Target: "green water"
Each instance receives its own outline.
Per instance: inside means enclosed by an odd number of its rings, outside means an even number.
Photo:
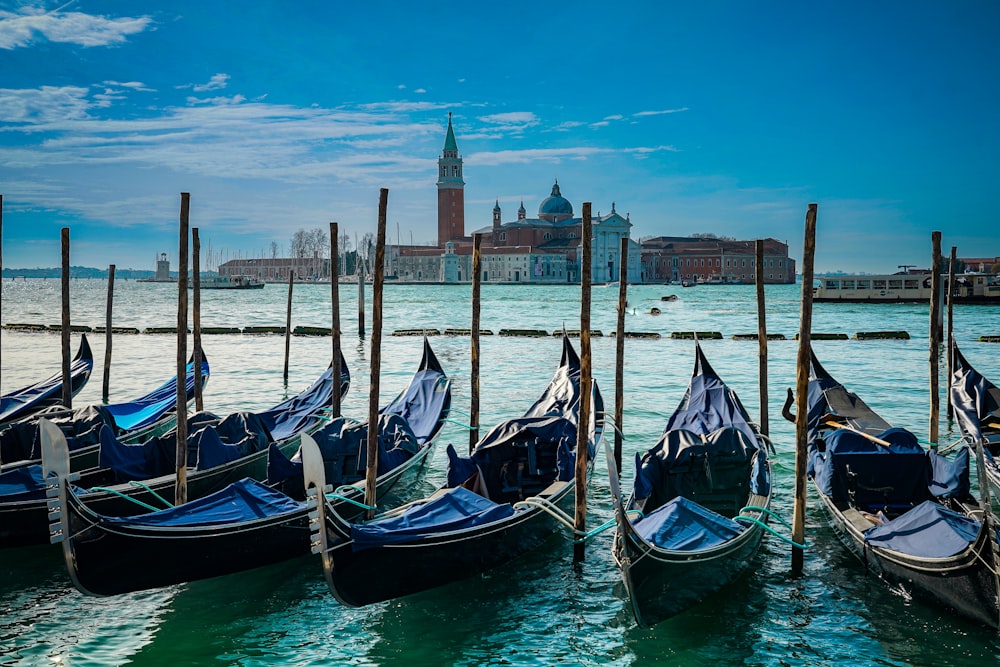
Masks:
[[[648,630],[636,629],[610,552],[610,532],[590,542],[585,563],[573,565],[570,538],[561,534],[521,560],[477,578],[404,599],[360,609],[343,608],[329,594],[317,559],[310,557],[223,578],[112,598],[85,598],[71,586],[58,547],[0,550],[0,665],[709,665],[1000,665],[1000,645],[995,634],[892,590],[869,576],[836,539],[814,497],[807,513],[808,550],[802,577],[790,575],[790,546],[766,537],[753,572],[701,606]],[[662,339],[628,339],[625,366],[625,486],[631,488],[631,455],[652,445],[684,391],[693,361],[691,341],[670,340],[670,331],[719,331],[727,338],[702,344],[710,361],[755,417],[759,414],[757,343],[730,340],[733,334],[757,332],[753,286],[643,287],[631,288],[627,330],[663,333]],[[928,308],[916,305],[816,304],[813,332],[907,330],[912,340],[815,342],[825,367],[891,422],[928,438]],[[267,407],[310,384],[330,359],[330,338],[292,338],[288,388],[283,385],[283,336],[205,336],[204,347],[212,367],[205,408],[218,413]],[[419,361],[420,338],[391,336],[394,329],[470,327],[470,286],[389,286],[385,293],[381,388],[383,403],[401,389]],[[559,339],[485,336],[481,342],[483,425],[521,413],[546,384],[559,360]],[[768,331],[789,337],[769,345],[769,429],[777,447],[774,509],[790,520],[792,511],[793,427],[779,417],[786,387],[793,385],[800,291],[798,286],[768,287]],[[482,328],[579,329],[578,287],[505,286],[484,284]],[[175,371],[176,345],[173,336],[121,335],[114,338],[110,399],[127,400],[162,382]],[[284,326],[287,286],[270,285],[260,291],[203,294],[203,327]],[[59,369],[59,335],[1,332],[0,381],[5,392]],[[170,326],[176,323],[176,286],[119,282],[115,291],[115,326]],[[343,343],[354,381],[343,408],[346,415],[367,415],[370,343],[358,339],[356,285],[341,288]],[[3,283],[2,322],[59,323],[59,281],[30,280]],[[974,342],[980,334],[998,334],[1000,307],[963,307],[956,309],[955,334],[970,361],[990,377],[1000,377],[999,346]],[[455,408],[468,411],[469,339],[442,335],[430,340],[453,383]],[[292,326],[329,326],[329,285],[295,286]],[[103,325],[106,291],[103,281],[72,281],[73,323]],[[593,337],[594,374],[610,407],[614,397],[614,338]],[[429,491],[444,477],[446,443],[467,444],[468,436],[459,424],[446,425],[422,483]],[[588,527],[612,517],[604,462],[601,456],[590,487]],[[593,294],[592,329],[614,331],[617,288],[596,287]],[[75,404],[100,402],[104,334],[94,334],[95,373]],[[942,442],[958,439],[958,432],[942,418]],[[678,302],[659,301],[666,294],[678,294]]]

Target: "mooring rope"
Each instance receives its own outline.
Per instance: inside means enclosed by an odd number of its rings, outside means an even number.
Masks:
[[[141,482],[135,480],[131,480],[129,484],[143,489],[150,493],[159,500],[165,505],[165,509],[171,509],[174,505],[161,496],[149,486]]]
[[[742,512],[754,511],[769,515],[777,520],[788,529],[792,531],[792,526],[778,514],[764,507],[753,505],[749,505],[742,508],[738,513],[734,520],[739,521],[745,521],[758,526],[783,541],[797,548],[804,550],[807,548],[807,544],[803,542],[801,544],[779,533],[764,522],[754,517],[744,516]]]
[[[114,489],[103,487],[93,487],[87,490],[90,491],[97,491],[110,493],[119,496],[153,512],[160,511],[161,509],[134,498]]]

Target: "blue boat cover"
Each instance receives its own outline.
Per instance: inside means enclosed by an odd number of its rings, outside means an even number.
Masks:
[[[967,454],[956,456],[952,462],[934,452],[926,453],[913,434],[902,428],[890,428],[876,437],[891,444],[887,446],[876,443],[849,429],[837,429],[825,438],[825,451],[821,451],[814,440],[809,447],[808,473],[815,481],[820,491],[838,502],[853,501],[854,506],[864,509],[892,505],[909,505],[936,497],[965,497],[969,490],[969,458]]]
[[[750,418],[735,393],[714,373],[696,375],[691,378],[687,392],[679,407],[670,417],[664,429],[664,433],[682,429],[698,434],[708,434],[724,427],[738,428],[746,437],[750,443],[756,443],[756,433],[749,423]]]
[[[26,460],[37,460],[41,458],[38,420],[43,417],[60,428],[67,441],[67,448],[71,451],[98,444],[100,428],[107,425],[115,429],[115,423],[106,406],[92,405],[74,409],[69,409],[59,404],[44,409],[30,417],[13,423],[0,433],[0,461],[7,463]]]
[[[37,499],[45,497],[45,484],[42,466],[38,465],[27,465],[4,472],[0,476],[0,502],[9,503]]]
[[[982,424],[988,419],[1000,422],[1000,389],[992,383],[972,367],[956,346],[953,350],[954,356],[954,366],[950,383],[950,398],[963,433],[977,443],[983,437]]]
[[[394,414],[404,419],[420,445],[433,437],[440,428],[442,415],[446,413],[450,401],[449,380],[440,370],[422,370],[415,374],[409,386],[391,403],[380,411],[383,414]]]
[[[810,378],[807,390],[808,411],[807,416],[807,438],[810,442],[816,437],[825,417],[830,415],[842,417],[853,427],[872,434],[890,429],[891,425],[875,412],[861,399],[855,394],[849,391],[826,371],[819,362],[811,349]]]
[[[678,496],[633,524],[636,533],[659,548],[677,551],[698,551],[714,547],[734,538],[743,531],[744,526],[710,510],[682,496]]]
[[[333,372],[331,367],[326,370],[309,388],[298,395],[262,412],[258,413],[274,441],[284,440],[307,429],[320,420],[322,411],[331,404],[333,384]],[[342,388],[347,382],[346,366],[341,367]]]
[[[351,529],[353,551],[375,548],[387,545],[417,542],[426,537],[441,533],[467,529],[500,521],[515,514],[510,504],[498,504],[462,487],[449,490],[444,494],[425,503],[415,505],[399,515],[366,524],[352,524]]]
[[[210,413],[204,412],[193,415],[188,422],[188,464],[202,470],[217,466],[265,450],[272,439],[265,425],[265,418],[256,413],[236,412],[221,419]],[[123,444],[106,428],[101,431],[99,466],[113,470],[119,482],[150,479],[175,472],[176,464],[176,430],[139,444]]]
[[[59,402],[61,398],[63,377],[61,371],[39,382],[0,396],[0,424],[26,417],[40,409]],[[74,396],[80,391],[89,379],[93,366],[93,356],[86,335],[82,335],[79,350],[70,364],[71,392]]]
[[[167,412],[175,408],[177,401],[177,378],[175,376],[165,383],[144,396],[129,402],[110,404],[105,407],[114,418],[114,422],[120,431],[130,431],[142,428],[155,422]],[[186,396],[189,401],[194,397],[194,361],[187,363],[186,372]],[[202,360],[202,374],[203,386],[211,373],[207,360]]]
[[[125,517],[102,517],[102,522],[109,526],[189,527],[229,525],[289,513],[303,512],[306,508],[305,503],[299,502],[255,480],[245,478],[217,492],[172,508],[147,514]]]
[[[919,558],[946,558],[959,553],[967,548],[976,540],[981,523],[944,507],[938,503],[928,500],[891,521],[866,531],[865,540],[870,546],[885,548]]]

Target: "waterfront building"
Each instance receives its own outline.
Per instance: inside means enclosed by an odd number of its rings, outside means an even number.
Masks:
[[[755,282],[756,258],[754,241],[742,241],[695,237],[672,237],[662,236],[643,240],[641,245],[642,263],[642,282],[652,283],[685,282],[704,284],[730,284],[751,283]],[[789,257],[787,244],[772,238],[764,239],[764,279],[766,283],[793,284],[795,280],[795,260]]]

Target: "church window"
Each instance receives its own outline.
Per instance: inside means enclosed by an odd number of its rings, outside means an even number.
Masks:
[[[452,167],[453,176],[457,177],[458,175],[458,166],[456,165]]]
[[[500,232],[499,235],[498,240],[502,241],[506,241],[506,232]]]
[[[574,239],[576,238],[576,234],[574,232],[570,232],[568,235],[569,240],[570,239]]]
[[[552,239],[552,235],[550,232],[546,232],[543,236],[544,240],[550,240]]]

